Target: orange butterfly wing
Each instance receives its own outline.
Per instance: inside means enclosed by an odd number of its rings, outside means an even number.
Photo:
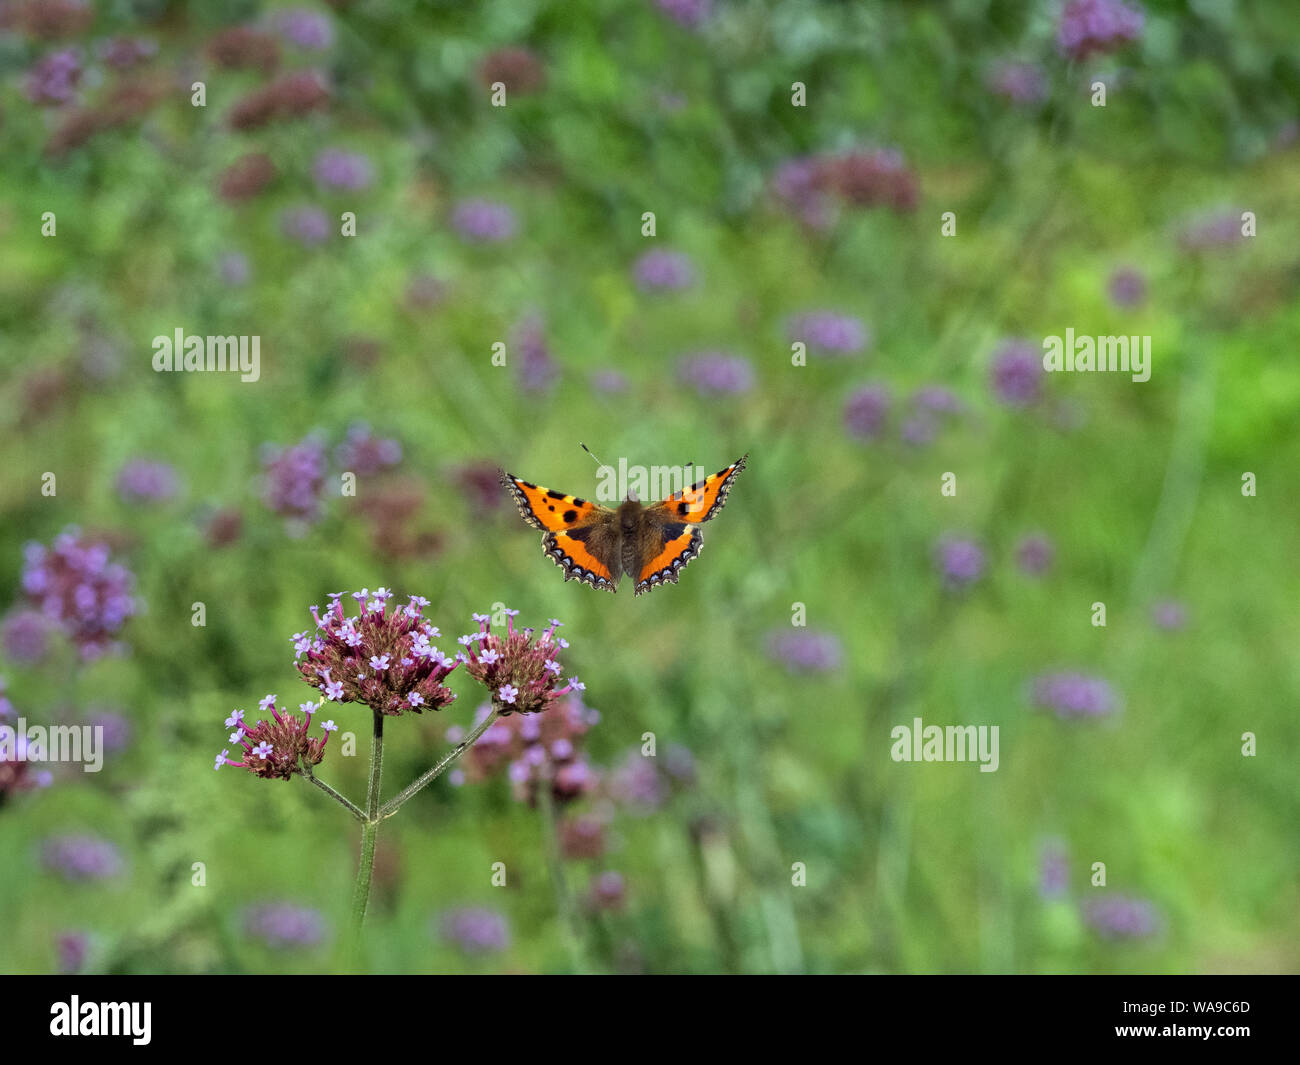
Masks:
[[[681,569],[700,554],[702,547],[702,533],[698,525],[712,518],[723,506],[736,476],[745,468],[747,455],[728,467],[673,495],[649,509],[656,519],[662,535],[662,548],[643,562],[634,591],[636,596],[664,583],[677,583]]]
[[[564,572],[564,580],[576,579],[595,587],[615,592],[615,579],[609,568],[589,549],[588,539],[594,527],[609,520],[614,512],[609,509],[581,498],[547,489],[502,471],[501,482],[510,492],[522,517],[532,527],[544,530],[543,550]]]
[[[746,466],[747,455],[726,468],[683,490],[672,495],[654,508],[666,507],[675,521],[690,524],[698,524],[709,520],[722,508],[736,477]]]
[[[542,486],[528,482],[502,471],[501,482],[510,492],[516,503],[520,514],[528,524],[535,528],[555,532],[571,529],[585,524],[596,514],[609,514],[608,509],[578,497],[550,490]]]

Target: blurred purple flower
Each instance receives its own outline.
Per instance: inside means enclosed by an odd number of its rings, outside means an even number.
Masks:
[[[329,238],[331,231],[331,224],[328,215],[318,207],[306,205],[300,205],[285,210],[281,215],[281,229],[284,235],[307,247],[319,245]]]
[[[1163,923],[1156,907],[1148,901],[1134,897],[1120,894],[1107,894],[1088,900],[1083,907],[1084,920],[1092,930],[1102,938],[1111,941],[1148,938],[1158,933]]]
[[[125,463],[118,475],[116,483],[117,491],[123,502],[130,504],[164,502],[173,498],[179,490],[179,479],[174,468],[166,462],[141,458],[134,458]]]
[[[1002,343],[995,351],[991,365],[991,385],[996,398],[1004,405],[1014,408],[1030,407],[1041,398],[1042,377],[1044,372],[1040,356],[1030,343],[1018,340],[1009,340]]]
[[[1184,222],[1179,241],[1184,249],[1190,251],[1208,251],[1221,249],[1237,245],[1245,239],[1242,230],[1242,211],[1230,208],[1223,208],[1216,211],[1193,217]]]
[[[1152,621],[1159,628],[1165,631],[1179,631],[1185,628],[1187,623],[1187,612],[1185,606],[1176,600],[1164,600],[1155,604],[1152,610]]]
[[[842,644],[838,637],[830,633],[803,628],[778,629],[769,634],[767,645],[768,656],[791,672],[828,672],[839,668],[843,659]]]
[[[1045,842],[1040,851],[1039,862],[1039,895],[1044,899],[1050,900],[1062,898],[1068,893],[1069,875],[1068,856],[1063,842],[1058,839],[1052,839]]]
[[[113,639],[127,620],[138,611],[139,604],[133,595],[134,577],[124,566],[110,562],[110,550],[107,544],[83,535],[73,526],[56,537],[50,549],[36,543],[29,543],[24,547],[25,563],[22,585],[28,604],[41,610],[45,617],[60,627],[77,646],[83,660],[96,658],[117,647]]]
[[[43,660],[49,652],[49,640],[54,628],[52,622],[35,609],[18,609],[7,616],[0,626],[0,644],[6,657],[17,664],[33,665]]]
[[[1027,62],[1007,60],[996,64],[988,73],[987,84],[992,92],[1018,105],[1027,106],[1042,102],[1048,95],[1047,80],[1040,66]]]
[[[676,291],[686,289],[695,283],[696,273],[690,258],[684,254],[663,249],[653,249],[638,257],[632,270],[637,284],[642,291]]]
[[[101,728],[103,748],[106,752],[117,752],[123,750],[130,744],[132,729],[130,722],[123,714],[108,710],[96,710],[88,716],[87,723],[93,728]]]
[[[311,948],[325,941],[327,929],[324,917],[319,910],[286,902],[266,902],[249,907],[244,914],[244,930],[249,937],[259,940],[267,946],[277,950]]]
[[[629,389],[629,383],[627,377],[618,370],[610,369],[602,369],[592,373],[590,379],[591,387],[596,391],[605,395],[614,395],[624,393]]]
[[[1128,6],[1120,0],[1068,0],[1062,11],[1057,37],[1060,50],[1071,59],[1078,60],[1097,54],[1112,52],[1139,38],[1143,29],[1144,15],[1140,9]]]
[[[42,863],[49,871],[57,873],[70,881],[83,881],[107,879],[119,874],[123,868],[123,863],[117,847],[107,840],[91,835],[66,835],[46,839],[42,849]]]
[[[661,12],[680,25],[689,29],[697,29],[711,16],[713,5],[712,0],[654,0],[656,6]]]
[[[918,389],[912,396],[910,402],[915,409],[938,415],[959,415],[965,412],[965,405],[961,399],[949,389],[943,386],[929,385]]]
[[[1022,572],[1031,576],[1039,576],[1046,572],[1051,566],[1054,560],[1055,550],[1050,540],[1043,534],[1031,534],[1022,538],[1017,545],[1015,551],[1017,565]]]
[[[534,312],[518,324],[514,332],[513,342],[518,355],[515,365],[520,386],[525,392],[534,393],[544,392],[553,386],[560,372],[546,343],[543,318]]]
[[[787,333],[790,341],[803,341],[812,349],[831,355],[844,355],[857,354],[872,341],[870,334],[860,318],[826,310],[815,310],[805,312],[793,318],[788,325]]]
[[[1136,269],[1126,267],[1115,270],[1110,276],[1107,287],[1109,297],[1115,306],[1125,309],[1131,309],[1141,305],[1146,299],[1147,283],[1143,274]]]
[[[906,444],[922,447],[932,442],[937,433],[938,429],[935,418],[924,412],[911,414],[903,423],[900,429],[900,437]]]
[[[55,938],[55,948],[57,959],[57,971],[63,975],[76,975],[84,970],[90,951],[90,938],[85,932],[73,930],[59,933]]]
[[[158,44],[151,39],[119,36],[102,42],[96,51],[106,65],[119,69],[125,69],[141,63],[158,54]]]
[[[443,914],[438,923],[441,938],[457,947],[466,954],[477,955],[502,952],[509,948],[510,940],[509,928],[505,916],[498,911],[481,907],[468,907],[451,910]]]
[[[314,160],[313,173],[317,183],[323,190],[358,191],[369,187],[373,181],[373,167],[368,157],[362,154],[331,148],[319,152]]]
[[[873,440],[881,436],[891,405],[890,393],[884,385],[874,384],[861,387],[850,396],[845,406],[844,419],[846,430],[850,435],[865,440]]]
[[[217,264],[217,275],[223,283],[232,287],[241,287],[249,281],[251,275],[251,271],[248,259],[242,252],[227,252],[220,257]]]
[[[395,439],[377,437],[367,423],[358,422],[351,425],[344,440],[335,450],[335,460],[340,469],[362,476],[370,476],[395,466],[401,462],[403,451],[401,444]]]
[[[408,309],[415,312],[429,310],[437,307],[444,302],[448,293],[448,284],[428,272],[418,272],[411,277],[407,284],[405,292],[405,302]]]
[[[475,243],[493,243],[505,241],[513,237],[517,231],[517,221],[514,211],[507,205],[480,199],[470,199],[459,202],[453,210],[451,224],[465,240]]]
[[[1118,707],[1117,697],[1108,682],[1101,678],[1077,672],[1057,672],[1041,675],[1033,681],[1031,697],[1034,706],[1052,711],[1061,719],[1098,718],[1112,714]]]
[[[945,537],[939,543],[936,553],[937,564],[944,579],[945,585],[951,589],[963,588],[975,582],[983,575],[985,568],[985,554],[982,548],[971,539],[959,537]]]
[[[771,184],[774,195],[790,211],[806,225],[814,229],[827,229],[834,220],[836,204],[827,193],[823,162],[818,157],[804,156],[790,159],[780,164],[772,175]]]
[[[718,351],[705,351],[685,357],[679,361],[678,372],[679,380],[684,384],[694,388],[702,397],[747,393],[754,385],[755,377],[752,365],[746,358]]]
[[[275,28],[283,40],[299,48],[310,51],[325,51],[333,44],[333,26],[328,16],[308,9],[290,9],[279,12],[275,20]]]
[[[656,765],[656,759],[644,756],[638,748],[628,752],[621,762],[610,771],[607,782],[608,793],[616,801],[639,812],[648,812],[658,809],[665,801],[667,792]]]
[[[593,878],[586,900],[589,908],[597,910],[612,911],[621,910],[626,903],[626,882],[624,876],[616,871],[603,871]]]
[[[319,518],[326,477],[326,447],[316,435],[309,435],[297,444],[283,450],[270,444],[263,447],[264,484],[262,493],[265,504],[274,512],[288,518],[310,523]]]
[[[82,60],[80,52],[75,47],[49,53],[36,62],[27,72],[24,90],[30,102],[40,105],[58,105],[66,103],[73,99],[76,87],[82,75]]]

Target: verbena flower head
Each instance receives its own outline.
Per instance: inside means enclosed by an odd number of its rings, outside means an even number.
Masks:
[[[881,435],[890,410],[891,396],[885,385],[873,384],[861,387],[851,394],[845,406],[844,419],[846,431],[852,436],[861,440],[875,440]]]
[[[333,24],[327,15],[307,9],[296,8],[280,11],[275,20],[275,29],[288,44],[307,51],[325,51],[333,44]]]
[[[254,724],[247,723],[242,710],[235,710],[224,722],[230,731],[227,744],[215,758],[214,770],[226,765],[244,769],[261,778],[289,780],[306,766],[320,764],[333,722],[328,720],[321,725],[320,734],[314,737],[309,735],[314,715],[319,709],[317,702],[302,704],[302,718],[286,711],[283,715],[276,708],[274,695],[267,695],[260,704],[261,709],[270,713],[270,720],[259,720]],[[229,757],[232,750],[236,752],[236,760]]]
[[[165,462],[140,458],[135,458],[124,464],[117,477],[116,486],[120,498],[127,503],[143,503],[164,502],[174,497],[179,489],[179,481],[175,468]]]
[[[59,105],[72,101],[83,70],[81,54],[76,48],[68,48],[47,54],[30,68],[25,79],[24,89],[29,101],[39,105]]]
[[[1063,53],[1073,59],[1083,59],[1092,55],[1113,52],[1138,39],[1143,29],[1144,15],[1140,9],[1129,6],[1119,0],[1068,0],[1063,9],[1057,35],[1058,45]]]
[[[516,366],[519,383],[525,392],[532,393],[544,392],[554,384],[560,372],[546,341],[544,323],[540,314],[530,313],[514,328],[513,341],[516,352]]]
[[[58,934],[55,939],[55,950],[58,961],[58,973],[66,975],[73,975],[83,971],[89,956],[92,943],[89,934],[79,930],[70,930]]]
[[[797,315],[788,323],[787,332],[789,340],[805,342],[811,350],[834,356],[852,355],[862,351],[871,341],[871,334],[860,318],[827,310],[812,310]]]
[[[19,664],[30,665],[38,663],[44,659],[49,651],[50,636],[54,628],[53,623],[35,609],[20,609],[8,615],[0,625],[0,649],[7,658]]]
[[[1139,306],[1145,301],[1147,292],[1147,282],[1145,276],[1135,268],[1121,267],[1113,272],[1109,279],[1107,288],[1109,297],[1115,306],[1125,309],[1131,309]]]
[[[278,901],[262,903],[249,907],[244,914],[244,929],[248,935],[277,950],[310,948],[324,942],[327,930],[325,918],[318,909]]]
[[[401,444],[395,439],[378,437],[372,431],[369,425],[363,422],[356,422],[351,425],[344,440],[335,450],[335,459],[341,469],[363,476],[370,476],[398,465],[401,461],[403,452]]]
[[[477,955],[504,951],[510,944],[509,928],[505,916],[497,911],[483,907],[467,907],[451,910],[442,915],[438,922],[438,929],[441,938],[457,947],[466,954]]]
[[[109,546],[70,527],[56,537],[50,548],[32,542],[26,545],[22,587],[28,602],[67,634],[77,646],[83,659],[93,659],[121,646],[113,640],[128,619],[138,612],[139,604],[133,595],[133,577],[123,566],[111,562]]]
[[[117,847],[109,841],[89,834],[56,836],[46,840],[42,849],[42,863],[49,871],[57,873],[69,881],[81,881],[107,879],[119,874],[123,868],[123,862]]]
[[[1016,564],[1022,572],[1031,576],[1040,576],[1051,568],[1055,555],[1055,547],[1045,534],[1035,533],[1026,536],[1020,540],[1015,549]]]
[[[1083,909],[1084,920],[1094,932],[1104,939],[1111,940],[1139,939],[1151,937],[1161,930],[1163,923],[1156,907],[1148,901],[1123,894],[1107,894],[1088,900]]]
[[[954,589],[962,588],[975,582],[983,575],[985,567],[985,555],[983,549],[972,540],[960,537],[945,537],[940,541],[936,553],[937,564],[948,587]]]
[[[318,153],[313,163],[313,176],[321,189],[353,192],[362,190],[372,185],[374,174],[373,165],[364,154],[329,148]]]
[[[506,632],[502,634],[491,632],[487,615],[473,615],[481,630],[459,638],[463,648],[460,654],[468,674],[487,688],[494,708],[504,716],[512,714],[537,714],[552,708],[562,696],[586,688],[575,675],[563,680],[565,670],[559,661],[568,642],[555,634],[561,622],[552,618],[547,628],[535,637],[533,629],[514,629],[513,619],[519,611],[506,610]]]
[[[496,243],[508,240],[517,232],[517,221],[513,210],[507,205],[481,199],[471,199],[459,202],[452,212],[451,224],[464,240],[474,243]]]
[[[767,650],[770,657],[790,672],[827,672],[837,669],[843,661],[843,649],[840,639],[832,633],[800,628],[774,630],[768,637]]]
[[[641,255],[634,264],[633,271],[637,286],[643,291],[678,291],[690,287],[696,281],[696,271],[690,258],[684,254],[664,249],[653,249]]]
[[[1101,678],[1073,671],[1042,674],[1032,684],[1031,701],[1039,708],[1050,710],[1063,719],[1096,718],[1110,715],[1118,709],[1118,699],[1108,682]]]
[[[1044,842],[1040,849],[1039,858],[1039,895],[1044,899],[1058,899],[1067,894],[1069,885],[1069,869],[1068,856],[1063,842],[1058,839],[1051,839]]]
[[[308,436],[297,444],[285,449],[268,446],[263,453],[264,478],[263,500],[270,509],[286,518],[300,522],[314,522],[319,516],[326,475],[326,455],[323,443],[316,436]]]
[[[574,692],[549,713],[539,716],[510,715],[500,718],[479,739],[467,754],[467,768],[472,779],[481,780],[504,770],[510,780],[515,797],[531,805],[537,801],[539,782],[549,777],[552,796],[559,802],[571,801],[591,792],[599,782],[598,775],[588,762],[582,748],[585,734],[599,719],[598,712],[586,706]],[[485,703],[476,714],[480,722],[491,710]]]
[[[1017,340],[1010,340],[1003,343],[994,354],[990,370],[990,383],[996,398],[1006,406],[1016,408],[1029,407],[1041,398],[1042,377],[1044,372],[1040,355],[1030,343]]]
[[[485,56],[478,67],[479,80],[488,88],[499,82],[505,85],[510,95],[525,95],[541,88],[545,82],[545,68],[535,52],[523,47],[512,46],[496,49]]]
[[[1034,63],[1011,60],[1006,60],[996,64],[987,74],[987,85],[993,93],[1017,105],[1028,106],[1042,102],[1048,94],[1048,83],[1042,69]]]
[[[1172,599],[1168,599],[1157,602],[1153,607],[1151,614],[1152,620],[1156,627],[1166,631],[1180,631],[1186,627],[1188,618],[1186,607],[1180,602]]]
[[[52,780],[51,774],[44,771],[34,771],[26,757],[27,737],[18,733],[14,738],[12,752],[6,750],[5,746],[0,746],[0,808],[12,796],[18,793],[49,785]],[[0,721],[12,715],[12,706],[4,693],[5,681],[0,677]]]
[[[705,351],[684,358],[679,362],[678,375],[682,383],[693,388],[703,397],[746,393],[754,387],[755,377],[753,366],[747,358],[720,351]]]
[[[626,882],[622,873],[616,871],[607,870],[593,877],[586,899],[587,906],[593,910],[619,911],[623,909],[626,903]]]
[[[281,214],[281,230],[285,235],[303,246],[310,247],[316,246],[326,241],[332,233],[332,224],[328,215],[321,209],[315,206],[303,204],[288,209]]]
[[[308,684],[320,691],[328,702],[360,702],[388,716],[444,709],[457,697],[441,683],[458,664],[457,658],[447,656],[433,643],[441,634],[421,614],[429,600],[413,595],[404,606],[389,608],[393,593],[382,587],[372,593],[366,588],[347,597],[356,602],[359,612],[353,616],[344,608],[345,593],[333,593],[330,606],[322,615],[317,607],[311,608],[317,631],[294,634],[297,669]]]

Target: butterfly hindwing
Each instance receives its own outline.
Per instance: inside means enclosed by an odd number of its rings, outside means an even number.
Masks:
[[[535,528],[555,532],[577,528],[590,522],[595,515],[612,513],[608,509],[578,497],[554,491],[521,479],[502,471],[501,482],[511,493],[521,515],[527,523]]]
[[[709,520],[722,508],[736,476],[745,468],[747,455],[726,468],[683,490],[672,495],[651,510],[665,508],[674,520],[686,524],[698,524]]]
[[[656,507],[647,512],[648,519],[641,547],[641,562],[634,591],[637,596],[664,583],[677,583],[681,569],[698,556],[702,548],[702,532],[696,525],[670,520],[663,520]]]
[[[615,593],[617,576],[610,562],[609,540],[614,531],[608,520],[598,517],[592,523],[566,532],[547,532],[543,539],[544,552],[564,571],[564,580],[576,579],[592,586]]]

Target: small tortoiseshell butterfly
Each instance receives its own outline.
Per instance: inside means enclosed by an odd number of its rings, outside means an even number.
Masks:
[[[639,595],[666,582],[678,583],[680,570],[700,553],[703,538],[699,526],[713,517],[724,504],[735,477],[745,468],[747,455],[725,469],[648,507],[631,498],[613,509],[517,478],[502,470],[501,483],[510,491],[524,520],[532,527],[546,531],[542,541],[544,553],[564,570],[564,580],[576,579],[614,593],[620,577],[625,574],[635,579],[634,594]]]

